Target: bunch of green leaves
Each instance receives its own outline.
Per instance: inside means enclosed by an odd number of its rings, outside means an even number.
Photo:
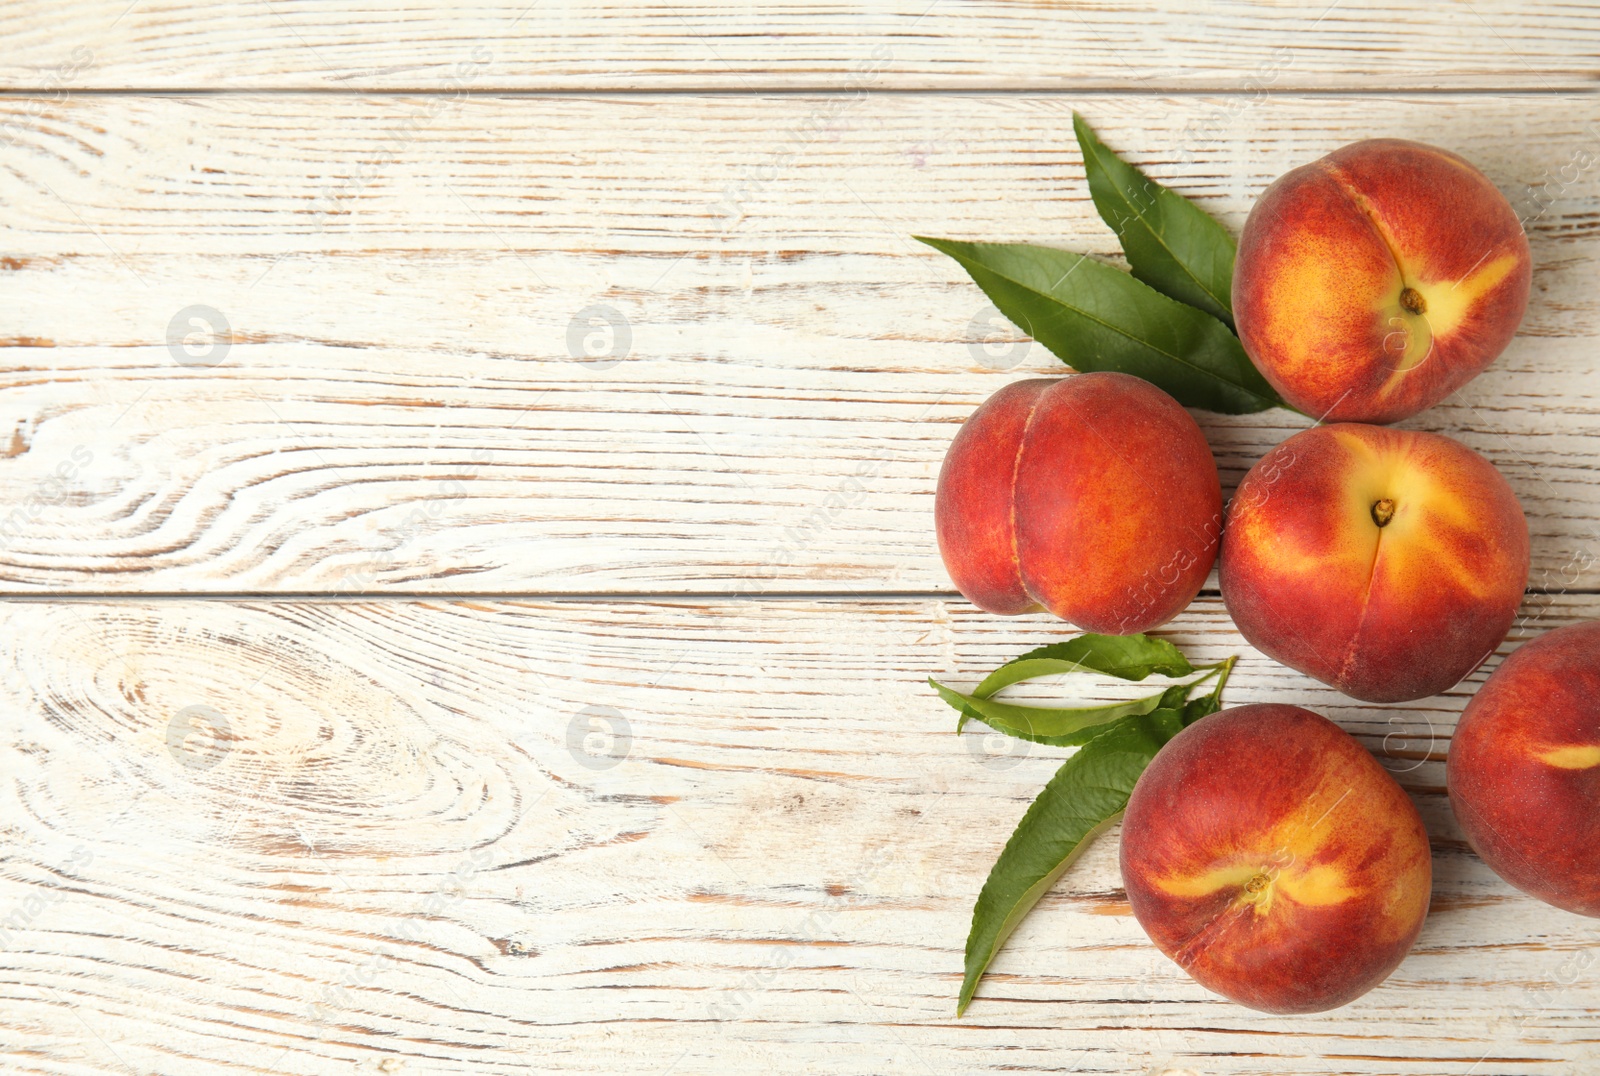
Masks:
[[[1005,316],[1076,370],[1118,370],[1147,379],[1187,406],[1236,415],[1287,406],[1252,364],[1234,331],[1230,296],[1236,245],[1222,225],[1187,198],[1149,179],[1103,144],[1080,115],[1074,114],[1074,125],[1095,207],[1120,239],[1132,275],[1088,257],[1045,246],[967,242],[918,236],[919,240],[957,260]]]
[[[1139,776],[1163,745],[1186,726],[1220,708],[1221,695],[1236,658],[1196,670],[1170,642],[1142,635],[1120,636],[1086,634],[1025,653],[995,670],[968,694],[929,680],[942,699],[959,712],[958,732],[973,718],[1004,734],[1039,743],[1079,747],[1061,766],[1025,814],[990,873],[975,906],[965,954],[965,972],[956,1013],[964,1013],[987,966],[1018,923],[1097,835],[1120,818]],[[1096,672],[1135,682],[1154,674],[1183,680],[1157,693],[1128,702],[1073,708],[1026,706],[994,699],[1001,689],[1037,677],[1080,671]],[[1194,692],[1213,680],[1211,690],[1194,698]]]

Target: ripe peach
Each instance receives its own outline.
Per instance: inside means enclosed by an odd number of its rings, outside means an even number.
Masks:
[[[1006,616],[1043,608],[1087,630],[1122,634],[1140,632],[1169,620],[1194,598],[1214,562],[1221,519],[1221,487],[1210,448],[1194,420],[1175,400],[1145,380],[1119,373],[1089,372],[1063,378],[1020,381],[997,392],[968,419],[952,443],[941,470],[935,504],[936,527],[943,560],[958,590],[978,607]]]
[[[1237,329],[1244,348],[1269,382],[1294,406],[1320,420],[1391,423],[1434,405],[1481,372],[1511,341],[1528,303],[1531,269],[1528,243],[1516,213],[1491,181],[1464,159],[1441,149],[1394,138],[1354,143],[1282,176],[1263,193],[1247,219],[1237,254],[1232,291]]]
[[[1359,699],[1383,703],[1416,699],[1448,689],[1478,666],[1502,641],[1514,618],[1529,576],[1529,534],[1521,507],[1506,481],[1489,461],[1460,443],[1441,435],[1354,424],[1310,428],[1285,441],[1247,473],[1230,504],[1222,542],[1220,580],[1223,598],[1242,635],[1261,652]]]
[[[1466,708],[1450,744],[1446,780],[1452,806],[1470,844],[1490,868],[1515,887],[1558,907],[1586,916],[1600,916],[1600,863],[1593,852],[1600,843],[1600,621],[1556,629],[1519,648],[1492,675]]]
[[[1124,817],[1120,853],[1122,877],[1133,913],[1153,942],[1203,986],[1251,1008],[1277,1013],[1318,1012],[1348,1003],[1382,982],[1409,952],[1421,929],[1431,897],[1431,859],[1427,835],[1411,800],[1371,755],[1337,725],[1312,712],[1289,705],[1263,704],[1222,710],[1184,729],[1158,753],[1136,783]]]

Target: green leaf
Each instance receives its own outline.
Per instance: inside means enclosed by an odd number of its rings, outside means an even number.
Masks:
[[[995,730],[1028,741],[1059,746],[1072,746],[1083,744],[1097,734],[1100,726],[1124,717],[1147,714],[1159,707],[1172,689],[1147,697],[1118,703],[1076,708],[1045,707],[1013,704],[959,693],[930,678],[929,682],[945,701],[962,714],[957,727],[958,734],[968,720],[975,717]],[[1175,685],[1184,692],[1179,701],[1186,697],[1190,684]]]
[[[1184,405],[1229,414],[1252,413],[1283,403],[1249,360],[1235,335],[1218,319],[1164,295],[1122,271],[1089,258],[1058,249],[1026,244],[988,244],[919,237],[920,241],[957,259],[1004,315],[1074,368],[1081,371],[1115,370],[1139,376],[1162,388]]]
[[[1187,676],[1195,670],[1171,642],[1140,634],[1119,636],[1085,633],[1069,640],[1035,649],[999,667],[971,693],[978,698],[988,698],[1006,686],[1041,676],[1080,671],[1099,672],[1129,681],[1143,680],[1153,673],[1173,677]]]
[[[1220,708],[1222,692],[1237,660],[1236,656],[1208,668],[1199,678],[1170,686],[1157,696],[1135,701],[1136,705],[1157,704],[1143,713],[1125,715],[1079,729],[1081,748],[1066,760],[1024,816],[992,870],[976,904],[966,949],[964,978],[958,1001],[958,1017],[965,1011],[986,968],[1017,924],[1097,835],[1119,818],[1139,777],[1160,748],[1181,729]],[[955,692],[934,683],[942,698],[967,716],[974,716],[1005,732],[997,722],[1011,714],[995,710],[1010,705]],[[1215,677],[1214,689],[1197,699],[1188,699],[1194,689]],[[1044,708],[1010,707],[1013,711]]]
[[[1176,710],[1159,710],[1147,715],[1126,718],[1104,729],[1066,760],[1029,808],[992,869],[976,903],[965,953],[965,972],[958,1002],[958,1016],[964,1013],[987,966],[1018,923],[1094,838],[1120,818],[1139,775],[1165,742],[1181,728],[1181,716]]]
[[[1221,708],[1221,694],[1238,659],[1236,654],[1216,666],[1217,683],[1209,694],[1182,704],[1182,722],[1184,726],[1191,724],[1200,718],[1217,711]],[[1189,689],[1204,681],[1203,677],[1192,684],[1184,685],[1186,698]],[[1162,705],[1171,705],[1165,701]]]
[[[1149,179],[1135,167],[1124,162],[1099,139],[1080,114],[1074,113],[1074,128],[1082,154],[1093,201],[1103,219],[1118,234],[1133,275],[1169,297],[1198,308],[1232,326],[1231,287],[1236,248],[1234,240],[1220,223],[1185,197]]]
[[[991,673],[971,694],[963,694],[930,678],[928,682],[945,702],[961,714],[956,730],[959,734],[969,720],[978,719],[997,731],[1028,741],[1061,746],[1078,746],[1099,733],[1098,727],[1124,717],[1149,713],[1161,707],[1188,713],[1188,699],[1191,690],[1220,673],[1223,683],[1236,658],[1210,667],[1203,677],[1169,687],[1158,694],[1124,702],[1083,707],[1045,707],[996,701],[990,696],[1004,687],[1032,677],[1081,670],[1107,672],[1135,681],[1156,672],[1169,676],[1192,674],[1195,670],[1172,644],[1142,636],[1123,637],[1086,635],[1031,651]],[[1103,651],[1095,651],[1092,641],[1104,639],[1114,644]],[[1220,686],[1208,696],[1214,704],[1220,697]],[[1090,644],[1074,648],[1081,640],[1091,640]],[[1073,659],[1091,655],[1086,662]]]

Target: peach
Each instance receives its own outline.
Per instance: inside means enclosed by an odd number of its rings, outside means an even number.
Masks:
[[[1491,676],[1467,707],[1452,738],[1447,761],[1447,786],[1453,810],[1472,847],[1492,870],[1512,885],[1554,906],[1586,916],[1600,916],[1600,863],[1594,852],[1600,844],[1600,621],[1562,627],[1520,647]]]
[[[1417,699],[1448,689],[1478,666],[1501,642],[1515,617],[1529,574],[1529,533],[1522,510],[1510,486],[1489,461],[1460,443],[1441,435],[1354,424],[1310,428],[1286,440],[1246,474],[1229,506],[1220,555],[1221,594],[1241,634],[1260,651],[1357,699],[1382,703]]]
[[[1120,855],[1122,878],[1134,916],[1158,948],[1203,986],[1243,1005],[1272,1013],[1315,1013],[1346,1004],[1381,983],[1409,952],[1419,933],[1431,898],[1431,859],[1427,835],[1412,801],[1368,752],[1334,723],[1314,713],[1289,705],[1262,704],[1222,710],[1185,728],[1156,755],[1134,787],[1123,821]]]
[[[1215,559],[1221,517],[1221,488],[1209,446],[1194,420],[1173,398],[1142,379],[1120,373],[1092,372],[1061,378],[1020,381],[997,392],[966,421],[949,448],[938,482],[934,513],[940,550],[954,584],[969,601],[990,612],[1010,616],[1043,608],[1089,631],[1123,634],[1140,632],[1169,620],[1193,600]]]
[[[1391,423],[1431,406],[1464,385],[1504,350],[1518,327],[1529,298],[1531,262],[1527,239],[1512,207],[1489,179],[1461,157],[1444,150],[1404,140],[1378,139],[1354,143],[1280,177],[1259,198],[1245,224],[1236,259],[1232,292],[1237,329],[1245,350],[1265,377],[1290,404],[1319,420]]]

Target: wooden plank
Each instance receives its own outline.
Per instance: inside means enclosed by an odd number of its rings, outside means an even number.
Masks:
[[[1488,373],[1409,425],[1455,434],[1496,461],[1521,495],[1534,533],[1535,588],[1600,586],[1600,477],[1592,448],[1600,423],[1593,359],[1600,345],[1600,191],[1591,165],[1597,99],[1266,98],[1222,117],[1211,138],[1185,143],[1197,101],[1154,97],[1012,97],[868,97],[803,139],[825,100],[690,97],[475,99],[428,117],[422,101],[320,97],[74,98],[40,118],[0,176],[8,223],[0,280],[10,331],[0,355],[0,586],[8,590],[450,592],[940,591],[949,588],[932,540],[931,491],[955,427],[1000,384],[1062,369],[1043,348],[1011,336],[957,266],[907,238],[912,233],[1054,241],[1116,260],[1115,240],[1089,204],[1069,126],[1079,106],[1115,146],[1237,227],[1271,177],[1370,133],[1433,138],[1481,163],[1527,216],[1536,266],[1534,298],[1521,335]],[[1227,485],[1305,420],[1276,411],[1241,419],[1201,415]]]
[[[263,87],[496,89],[815,88],[1178,88],[1257,92],[1281,88],[1431,88],[1588,89],[1600,50],[1600,22],[1586,5],[1477,0],[1471,4],[1386,4],[1376,0],[1246,2],[1241,0],[1072,3],[924,0],[842,5],[795,0],[746,4],[504,0],[443,6],[412,0],[285,0],[191,5],[172,0],[83,0],[72,4],[19,0],[6,6],[0,85],[54,91],[58,84],[113,88],[259,88]]]
[[[1215,599],[1200,602],[1166,632],[1197,661],[1243,653],[1229,702],[1292,701],[1333,716],[1380,756],[1419,804],[1437,853],[1434,905],[1418,947],[1386,985],[1340,1011],[1307,1018],[1264,1017],[1206,994],[1148,944],[1123,902],[1112,835],[1102,839],[1017,932],[964,1020],[952,1015],[970,906],[1012,826],[1065,752],[1039,747],[1007,755],[976,734],[952,737],[953,717],[922,682],[931,673],[965,684],[1023,649],[1061,636],[1047,617],[1002,620],[944,601],[411,602],[11,601],[0,604],[9,647],[0,710],[0,1033],[11,1072],[397,1072],[1010,1071],[1557,1075],[1593,1056],[1596,925],[1514,893],[1467,851],[1443,795],[1442,760],[1457,713],[1484,673],[1444,696],[1394,708],[1355,704],[1245,648]],[[1518,637],[1600,614],[1600,598],[1555,597],[1534,608]],[[1033,689],[1032,697],[1108,698],[1117,692],[1084,677]]]

